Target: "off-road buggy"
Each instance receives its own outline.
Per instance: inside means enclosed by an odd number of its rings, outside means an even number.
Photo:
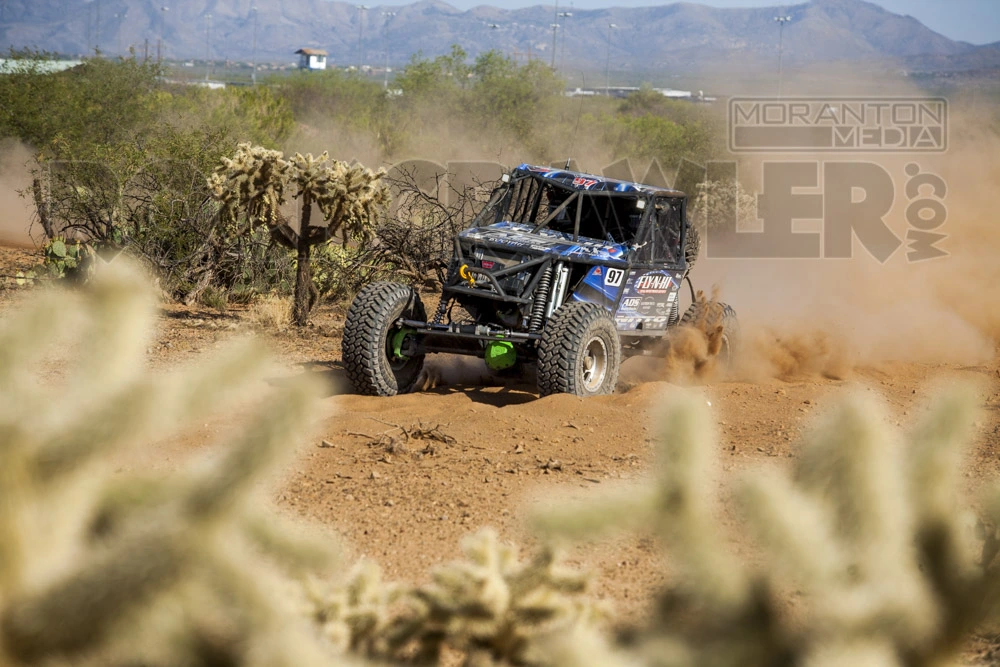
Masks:
[[[361,394],[388,396],[409,391],[418,378],[428,353],[452,353],[482,357],[490,370],[516,372],[525,364],[535,364],[540,394],[567,393],[583,396],[613,392],[623,358],[635,355],[654,355],[663,351],[666,331],[678,323],[707,323],[715,337],[719,360],[727,365],[738,346],[738,326],[733,309],[721,303],[695,299],[682,317],[679,312],[679,289],[698,256],[699,235],[686,219],[686,197],[682,192],[559,169],[524,164],[505,175],[469,228],[459,232],[438,307],[429,320],[419,296],[408,284],[376,282],[362,289],[348,310],[343,339],[343,362],[352,385]]]

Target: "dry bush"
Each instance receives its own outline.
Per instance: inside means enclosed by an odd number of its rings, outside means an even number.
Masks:
[[[253,326],[265,329],[272,329],[283,330],[289,327],[291,323],[292,305],[292,298],[288,296],[268,295],[258,299],[248,307],[246,318]]]

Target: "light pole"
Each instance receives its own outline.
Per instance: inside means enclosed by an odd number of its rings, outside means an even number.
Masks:
[[[205,19],[206,17],[206,68],[205,81],[208,82],[210,78],[210,74],[211,68],[210,64],[211,48],[211,31],[212,13],[207,13]]]
[[[357,68],[360,75],[362,69],[364,60],[363,43],[363,32],[365,12],[370,8],[365,5],[358,5],[359,15],[359,34],[358,47],[359,59]]]
[[[257,63],[256,59],[257,37],[257,19],[258,9],[254,4],[250,10],[253,16],[253,28],[252,51],[252,70],[251,77],[252,85],[256,86],[256,79]]]
[[[561,40],[560,69],[561,72],[564,68],[565,59],[565,48],[566,26],[563,25]],[[557,18],[567,19],[573,16],[572,12],[558,12]]]
[[[390,20],[396,16],[396,12],[388,11],[380,12],[384,19],[383,32],[383,36],[385,52],[384,75],[384,83],[383,81],[384,90],[387,90],[388,84],[389,62],[389,50],[388,29]]]
[[[784,16],[774,17],[774,21],[778,23],[779,27],[779,47],[778,70],[778,92],[777,97],[781,99],[782,69],[783,41],[783,29],[785,24],[791,21],[791,16]]]
[[[555,67],[555,59],[557,44],[557,37],[559,12],[558,7],[558,0],[555,1],[554,20],[551,26],[553,34],[552,53],[550,66],[554,71]]]
[[[118,26],[117,31],[117,47],[116,51],[119,56],[123,56],[121,47],[122,27],[124,17],[126,12],[116,13],[114,16],[117,21]]]
[[[488,27],[490,31],[491,40],[490,38],[491,46],[491,50],[496,50],[496,41],[495,37],[496,31],[500,29],[500,25],[495,23],[489,23]]]
[[[164,40],[165,30],[165,16],[169,8],[165,6],[161,6],[160,23],[160,33],[157,48],[157,62],[160,63],[165,55],[165,44]]]
[[[95,55],[99,53],[100,49],[101,29],[101,7],[100,0],[96,0],[96,13],[95,36]]]
[[[610,96],[610,51],[612,31],[617,28],[617,25],[613,23],[608,23],[608,34],[606,56],[606,96]]]

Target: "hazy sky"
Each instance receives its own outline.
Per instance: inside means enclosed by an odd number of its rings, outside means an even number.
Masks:
[[[867,0],[898,14],[910,14],[930,28],[950,38],[977,44],[990,43],[1000,41],[1000,0]],[[555,0],[444,0],[450,4],[461,9],[468,9],[478,5],[488,4],[510,8],[547,4],[551,5]],[[671,0],[628,0],[617,2],[613,0],[573,0],[573,6],[585,9],[594,9],[612,6],[645,6],[671,4]],[[783,3],[773,0],[685,0],[693,3],[721,7],[745,7],[778,6]],[[568,6],[571,0],[560,0],[560,6]],[[790,1],[788,5],[799,4]]]

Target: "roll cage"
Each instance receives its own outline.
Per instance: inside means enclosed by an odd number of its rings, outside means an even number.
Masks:
[[[537,234],[546,228],[567,235],[569,240],[591,239],[603,243],[624,245],[632,250],[651,244],[666,243],[668,235],[672,235],[672,246],[683,247],[686,212],[686,197],[682,192],[610,179],[575,172],[523,165],[510,174],[506,181],[496,188],[487,204],[473,220],[471,227],[486,227],[503,222],[533,225],[529,233]],[[635,262],[669,260],[666,252],[647,253],[642,257],[629,257]]]

